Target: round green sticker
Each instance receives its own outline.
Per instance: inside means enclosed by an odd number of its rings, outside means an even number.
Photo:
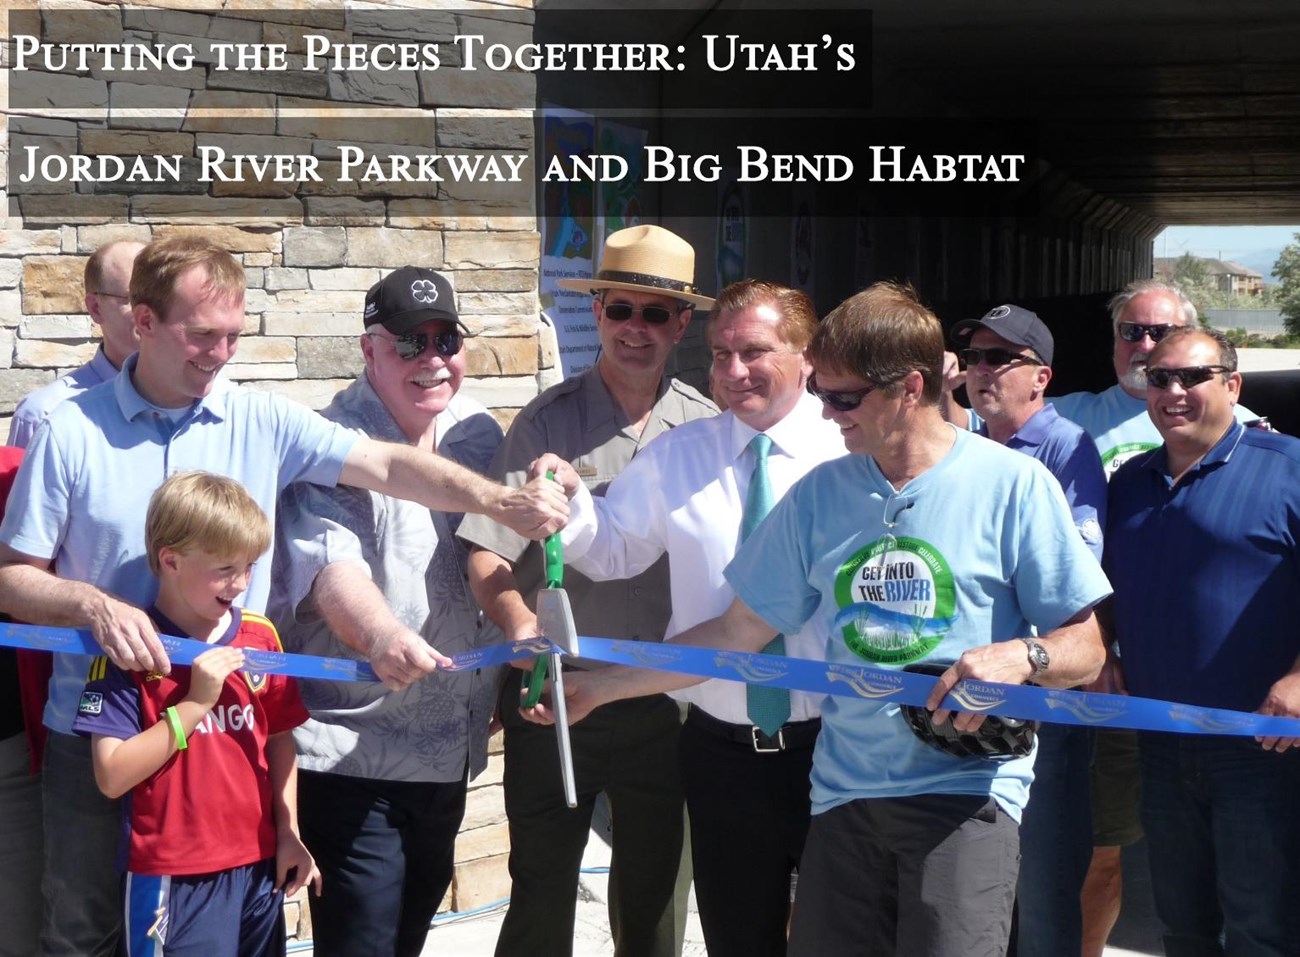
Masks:
[[[927,542],[918,538],[883,536],[848,558],[836,573],[835,596],[839,610],[833,626],[841,632],[847,647],[860,657],[874,663],[900,664],[919,660],[931,652],[951,629],[955,608],[955,586],[949,566],[941,554]]]

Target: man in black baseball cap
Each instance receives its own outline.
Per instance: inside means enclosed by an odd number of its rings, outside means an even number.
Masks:
[[[1006,303],[991,310],[980,319],[960,321],[950,334],[965,371],[965,384],[971,405],[983,420],[979,433],[1040,460],[1060,482],[1082,539],[1100,560],[1107,488],[1100,456],[1093,441],[1077,424],[1061,416],[1043,398],[1052,374],[1053,336],[1034,312]],[[1092,833],[1088,804],[1091,738],[1087,728],[1048,724],[1041,727],[1030,800],[1021,822],[1021,868],[1017,888],[1018,920],[1010,954],[1020,957],[1080,952],[1082,925],[1080,895],[1091,857]]]

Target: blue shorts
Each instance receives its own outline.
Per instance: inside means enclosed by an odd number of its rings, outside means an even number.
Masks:
[[[203,875],[163,876],[126,873],[124,881],[124,922],[121,952],[131,957],[284,957],[286,946],[282,893],[274,886],[275,860],[269,860]]]

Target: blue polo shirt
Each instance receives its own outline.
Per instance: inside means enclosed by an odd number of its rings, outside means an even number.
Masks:
[[[1102,554],[1103,529],[1106,515],[1107,487],[1106,477],[1096,445],[1080,426],[1060,415],[1052,405],[1048,404],[1038,411],[1005,443],[1006,447],[1020,451],[1042,462],[1059,482],[1063,490],[1075,524],[1084,542],[1100,561]],[[979,425],[979,434],[988,436],[987,423]]]
[[[147,608],[155,599],[157,583],[146,561],[144,526],[150,496],[167,476],[197,468],[231,477],[242,483],[273,522],[279,493],[294,480],[336,485],[347,455],[360,436],[283,397],[219,383],[213,392],[186,410],[164,410],[151,405],[133,387],[135,357],[130,357],[120,375],[56,406],[38,429],[17,476],[0,533],[0,541],[22,554],[52,561],[59,577],[87,582],[138,606]],[[85,656],[56,655],[44,723],[53,730],[68,734],[91,659]],[[265,608],[269,591],[271,562],[269,554],[256,563],[248,589],[235,603],[261,613]]]
[[[1130,693],[1202,706],[1255,711],[1273,683],[1291,669],[1300,653],[1300,629],[1294,617],[1300,582],[1300,439],[1233,424],[1226,434],[1176,486],[1172,483],[1164,445],[1125,463],[1111,480],[1104,566],[1114,589],[1115,624]]]
[[[26,395],[16,407],[11,421],[8,445],[24,448],[30,445],[36,430],[52,409],[66,400],[116,376],[118,372],[100,346],[90,361],[77,369]]]

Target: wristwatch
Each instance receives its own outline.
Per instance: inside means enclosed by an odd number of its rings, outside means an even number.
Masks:
[[[1022,637],[1018,639],[1025,643],[1027,649],[1028,659],[1033,669],[1030,679],[1037,679],[1048,671],[1050,663],[1050,655],[1044,646],[1032,637]]]

